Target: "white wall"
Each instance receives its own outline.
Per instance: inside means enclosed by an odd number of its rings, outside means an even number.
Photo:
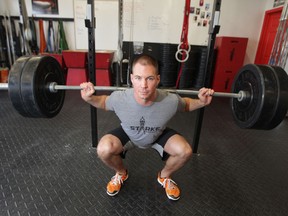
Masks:
[[[165,0],[124,0],[123,3],[123,40],[126,41],[149,42],[156,43],[180,43],[183,21],[183,10],[185,1]],[[95,2],[96,30],[96,49],[117,49],[118,41],[118,6],[119,8],[118,0],[101,0]],[[200,9],[201,13],[197,14],[195,9],[193,13],[190,13],[189,20],[188,43],[194,45],[208,45],[208,25],[204,25],[210,20],[207,18],[211,17],[213,6],[213,0],[205,0],[205,4],[199,6],[199,1],[192,0],[190,6],[191,7]],[[87,37],[88,38],[87,30],[83,24],[86,17],[86,13],[87,1],[79,0],[74,0],[76,39],[76,49],[88,49]],[[172,11],[176,16],[171,16]]]
[[[246,37],[248,38],[248,42],[246,54],[244,62],[245,64],[250,63],[254,63],[256,53],[257,49],[263,21],[266,10],[273,8],[273,4],[274,0],[252,0],[222,0],[221,8],[220,25],[220,29],[219,36],[225,36]]]
[[[247,37],[249,38],[248,43],[247,52],[245,59],[245,63],[253,63],[257,49],[259,37],[261,32],[262,24],[265,12],[265,10],[272,9],[274,0],[222,0],[220,18],[220,31],[218,36],[224,36]],[[4,15],[5,11],[9,11],[11,15],[19,15],[18,0],[0,0],[0,15]],[[58,0],[59,4],[60,16],[64,17],[69,18],[74,16],[73,9],[73,0]],[[73,22],[65,22],[65,27],[66,34],[70,49],[75,49],[75,30]],[[27,10],[31,15],[31,0],[26,0]],[[183,12],[177,15],[174,10],[173,16],[178,16],[183,17]],[[183,0],[176,0],[179,1],[185,1]],[[180,25],[179,28],[183,28]]]

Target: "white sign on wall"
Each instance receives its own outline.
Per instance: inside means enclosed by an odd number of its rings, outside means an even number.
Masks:
[[[116,50],[118,42],[118,1],[95,1],[94,6],[95,8],[94,13],[96,20],[95,38],[95,42],[96,50]],[[76,49],[88,49],[88,30],[85,26],[85,21],[87,14],[86,10],[87,8],[87,1],[81,0],[74,0],[74,17],[75,29]]]
[[[130,41],[160,43],[179,43],[181,37],[184,14],[185,0],[123,0],[123,41]],[[103,49],[117,50],[118,40],[118,28],[119,18],[118,11],[119,9],[118,0],[96,0],[95,5],[96,29],[95,28],[96,50]],[[208,40],[209,20],[210,22],[213,6],[213,0],[197,0],[191,2],[189,18],[189,27],[188,42],[193,45],[208,45]],[[85,24],[87,1],[83,0],[74,0],[75,35],[77,49],[88,49],[88,31]]]

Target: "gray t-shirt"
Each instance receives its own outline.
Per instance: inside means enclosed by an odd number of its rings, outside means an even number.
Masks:
[[[174,116],[177,111],[185,111],[185,101],[178,96],[177,94],[169,93],[166,91],[157,89],[157,98],[153,104],[149,106],[143,106],[137,103],[134,97],[133,89],[129,89],[124,91],[114,91],[106,101],[106,109],[109,110],[114,111],[120,120],[123,129],[129,137],[132,142],[137,146],[141,148],[146,148],[151,146],[157,139],[161,134],[165,128],[170,119]]]

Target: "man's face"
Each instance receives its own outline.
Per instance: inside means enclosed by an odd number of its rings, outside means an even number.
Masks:
[[[133,71],[131,75],[131,81],[133,85],[134,90],[134,94],[136,98],[136,99],[140,99],[146,101],[152,101],[155,99],[156,95],[156,89],[160,81],[160,76],[156,74],[156,69],[151,65],[143,65],[139,63],[138,63],[134,66]]]

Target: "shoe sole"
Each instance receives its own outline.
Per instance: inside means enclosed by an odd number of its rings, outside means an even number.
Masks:
[[[112,194],[107,191],[106,192],[108,195],[112,197],[118,194],[120,190],[119,191]]]

